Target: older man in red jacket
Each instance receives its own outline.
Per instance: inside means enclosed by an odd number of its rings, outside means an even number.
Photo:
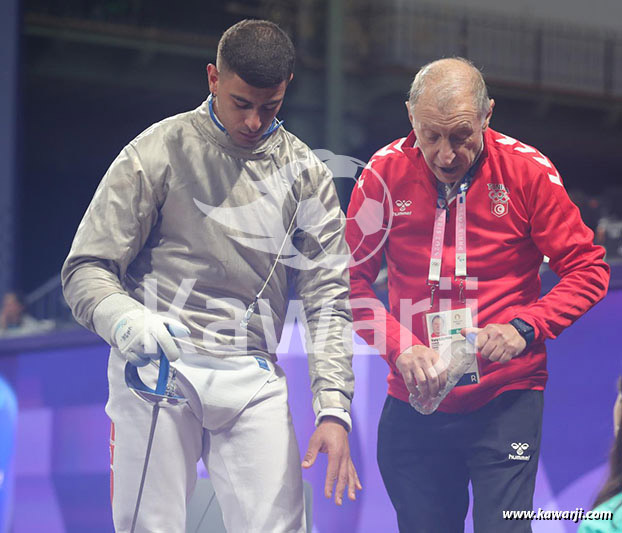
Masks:
[[[355,327],[368,343],[377,345],[389,365],[388,394],[379,425],[378,460],[385,485],[397,513],[400,531],[452,533],[463,530],[468,504],[468,482],[473,484],[475,530],[483,532],[530,531],[530,522],[503,521],[502,510],[531,510],[540,444],[544,387],[547,379],[545,340],[554,338],[606,295],[609,276],[603,249],[593,244],[593,233],[582,222],[578,208],[569,200],[560,176],[548,158],[534,148],[489,128],[494,102],[489,98],[481,73],[466,60],[457,58],[438,60],[423,67],[413,81],[407,106],[413,132],[378,151],[371,159],[352,194],[346,236],[355,257],[350,270]],[[476,332],[477,362],[431,415],[422,415],[409,405],[409,396],[432,399],[445,384],[448,375],[439,364],[439,337],[433,334],[432,320],[439,315],[448,320],[448,339],[466,330]],[[381,265],[383,251],[387,260],[390,312],[386,312],[371,290]],[[363,234],[355,220],[373,214],[368,199],[382,205],[384,231]],[[540,297],[539,268],[545,255],[561,280],[546,296]]]

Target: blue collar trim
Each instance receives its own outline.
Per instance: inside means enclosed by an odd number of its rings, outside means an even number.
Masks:
[[[219,129],[225,133],[227,133],[225,128],[224,127],[217,117],[213,109],[213,96],[214,95],[210,94],[207,101],[208,101],[208,105],[210,116],[213,121]]]
[[[228,133],[225,128],[216,115],[213,109],[213,96],[214,95],[210,94],[207,99],[210,117],[218,128],[223,132],[228,135]],[[270,126],[266,131],[261,137],[263,139],[271,134],[279,128],[284,122],[284,121],[274,118]]]

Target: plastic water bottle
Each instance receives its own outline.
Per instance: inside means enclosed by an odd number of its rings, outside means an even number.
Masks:
[[[424,402],[419,400],[419,396],[411,393],[409,397],[409,401],[412,407],[416,409],[419,413],[426,415],[433,414],[445,397],[449,394],[456,384],[472,364],[476,356],[475,343],[476,333],[468,333],[465,339],[455,340],[443,351],[434,367],[438,374],[446,370],[447,374],[447,381],[445,385],[436,396],[429,398]]]

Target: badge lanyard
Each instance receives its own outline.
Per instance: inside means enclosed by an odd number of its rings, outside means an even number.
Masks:
[[[440,279],[446,222],[449,209],[445,191],[445,185],[438,181],[437,186],[438,193],[433,232],[428,279],[428,284],[430,288],[430,307],[434,306],[434,295],[439,285]],[[464,303],[464,280],[467,276],[466,222],[466,193],[470,185],[475,168],[472,168],[460,182],[459,191],[456,197],[456,214],[455,255],[455,277],[460,279],[460,301]]]

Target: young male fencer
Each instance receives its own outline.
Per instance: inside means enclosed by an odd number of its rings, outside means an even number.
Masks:
[[[152,383],[158,370],[149,362],[163,352],[175,369],[174,387],[189,400],[186,405],[160,410],[135,531],[176,533],[185,531],[186,505],[195,484],[197,460],[205,460],[229,532],[304,532],[305,515],[299,454],[288,407],[286,379],[273,354],[284,323],[290,286],[300,298],[310,337],[321,341],[307,344],[316,427],[302,465],[309,468],[320,451],[328,454],[325,494],[341,505],[345,487],[351,500],[360,484],[349,454],[348,436],[353,383],[351,363],[349,293],[344,222],[330,172],[299,139],[284,129],[276,118],[293,75],[295,52],[289,37],[273,22],[244,20],[227,29],[219,43],[216,64],[207,65],[210,95],[197,109],[165,119],[144,131],[124,148],[104,176],[79,227],[62,272],[65,297],[78,321],[110,343],[109,377],[110,393],[106,410],[112,421],[111,466],[113,520],[117,531],[131,530],[153,408],[133,395],[124,382],[125,362],[140,366],[142,379]]]

